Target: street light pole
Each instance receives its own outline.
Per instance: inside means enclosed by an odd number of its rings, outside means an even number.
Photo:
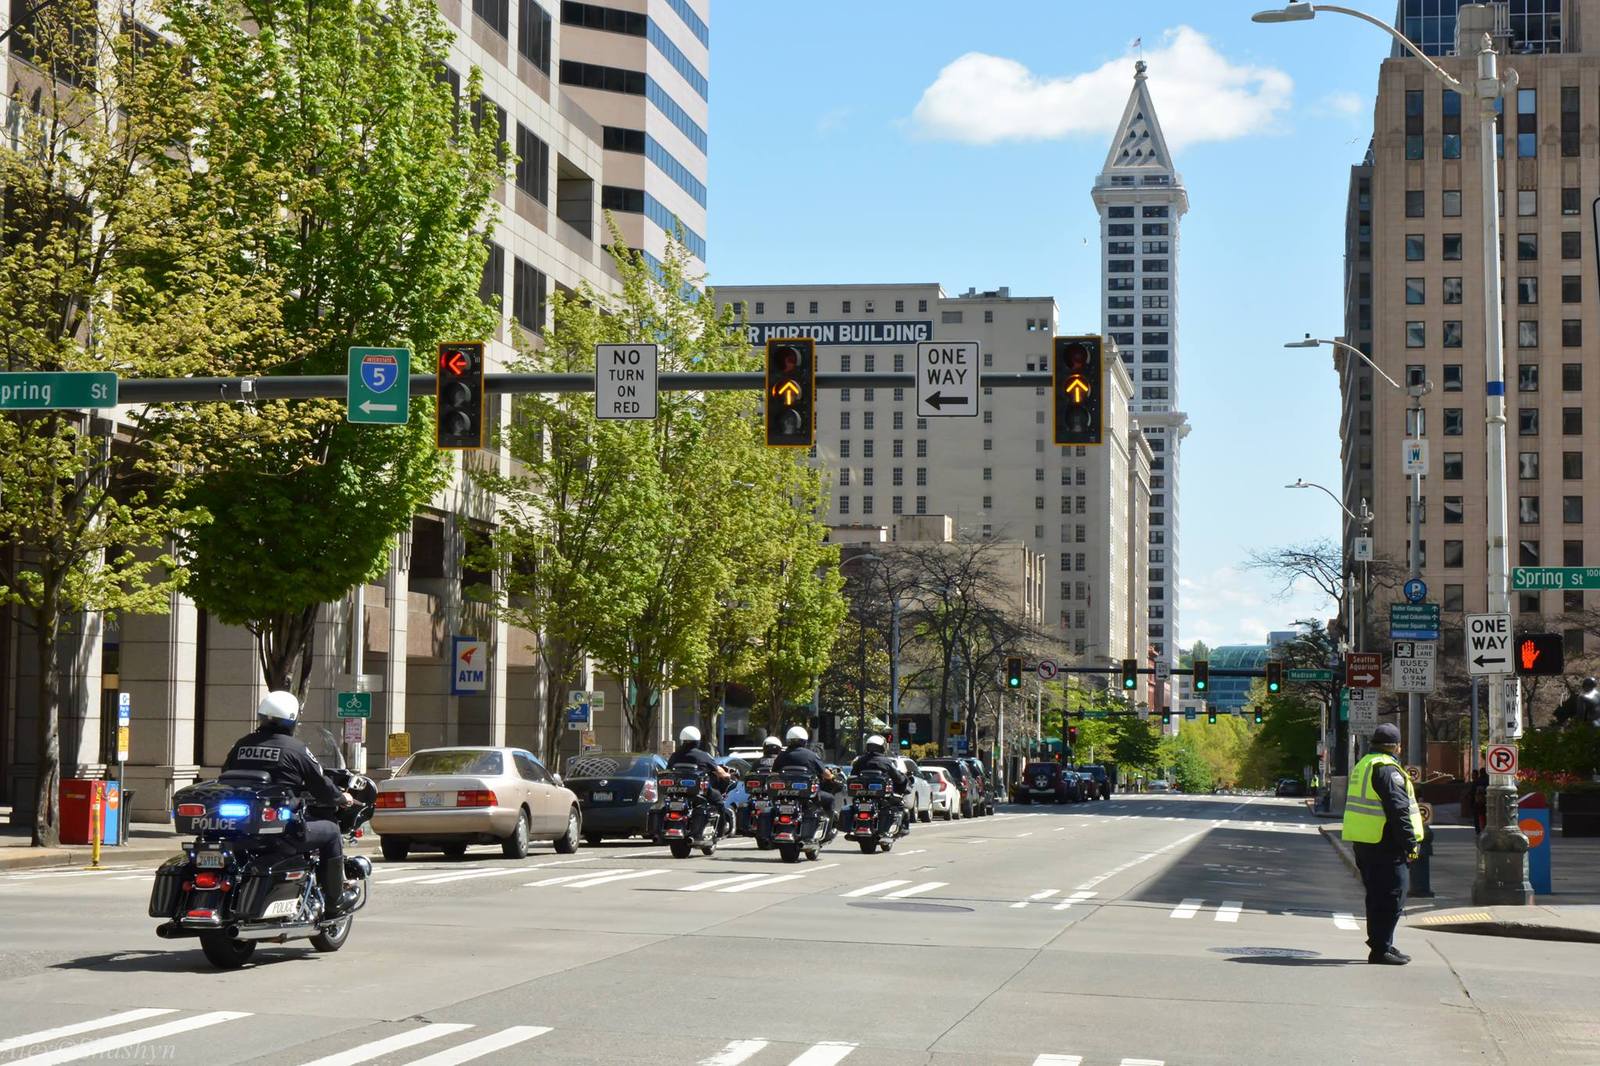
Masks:
[[[1367,21],[1390,34],[1449,88],[1478,102],[1479,127],[1481,272],[1486,390],[1486,485],[1487,609],[1490,614],[1510,615],[1509,558],[1504,361],[1504,332],[1500,254],[1500,182],[1496,143],[1496,99],[1515,98],[1516,72],[1509,70],[1502,81],[1493,44],[1494,8],[1487,4],[1464,4],[1457,9],[1457,52],[1464,41],[1475,45],[1476,75],[1467,82],[1451,76],[1395,28],[1363,12],[1335,6],[1298,2],[1252,16],[1253,21],[1269,23],[1307,20],[1324,11],[1349,15]],[[1478,839],[1479,855],[1472,897],[1475,905],[1528,905],[1534,901],[1527,873],[1527,839],[1517,826],[1515,777],[1491,772],[1487,798],[1487,826]],[[1522,732],[1521,691],[1505,674],[1488,674],[1491,744],[1520,738]]]

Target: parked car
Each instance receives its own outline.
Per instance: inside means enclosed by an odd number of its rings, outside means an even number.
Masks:
[[[580,800],[530,752],[510,747],[463,747],[428,748],[415,752],[389,779],[379,783],[371,827],[380,835],[382,853],[387,861],[404,861],[412,847],[439,848],[448,858],[461,859],[470,843],[499,843],[507,858],[524,858],[532,840],[553,840],[556,851],[567,855],[577,850],[583,828]]]
[[[729,749],[726,755],[732,757],[740,758],[752,765],[763,757],[764,749],[759,746],[740,746]]]
[[[926,765],[920,770],[920,774],[930,784],[934,814],[948,821],[961,817],[962,798],[959,787],[948,769],[939,765]]]
[[[908,812],[919,822],[931,822],[933,817],[933,788],[921,774],[921,769],[915,760],[905,756],[892,756],[899,770],[907,776],[909,783],[908,793],[905,801]]]
[[[1170,787],[1168,782],[1164,780],[1150,781],[1146,786],[1146,790],[1153,793],[1158,792],[1168,792]]]
[[[979,782],[979,794],[981,798],[981,808],[977,813],[984,815],[994,815],[997,799],[993,785],[993,777],[981,761],[975,757],[963,757],[962,761],[967,764]]]
[[[733,780],[724,787],[725,802],[735,814],[735,832],[743,828],[750,801],[749,795],[744,782],[744,777],[749,773],[753,763],[740,756],[731,753],[717,757],[716,761],[728,769],[733,776]]]
[[[959,797],[959,817],[972,817],[984,808],[984,800],[982,790],[982,782],[967,764],[967,760],[953,757],[939,757],[925,760],[921,763],[922,768],[939,767],[944,768],[957,788]]]
[[[1059,763],[1044,761],[1028,763],[1024,768],[1015,793],[1017,802],[1024,804],[1032,802],[1047,802],[1056,803],[1077,802],[1080,798],[1076,776]]]
[[[1306,781],[1299,778],[1286,777],[1278,780],[1276,786],[1275,794],[1280,797],[1305,797],[1307,793]]]
[[[1113,790],[1112,781],[1105,767],[1099,764],[1092,764],[1085,766],[1081,766],[1077,768],[1081,775],[1085,775],[1090,779],[1092,795],[1085,796],[1089,799],[1109,800]]]
[[[602,752],[574,756],[568,759],[565,780],[567,787],[579,798],[585,842],[594,846],[604,839],[620,839],[646,835],[649,812],[657,800],[656,773],[666,767],[666,760],[656,753]]]

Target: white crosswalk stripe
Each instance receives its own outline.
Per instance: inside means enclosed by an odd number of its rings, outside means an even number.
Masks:
[[[522,887],[542,887],[567,883],[594,877],[603,874],[628,872],[622,869],[602,871],[589,870],[581,873],[569,874],[548,878],[533,882],[527,883]]]
[[[1074,903],[1084,902],[1097,896],[1098,893],[1091,891],[1076,891],[1066,900],[1056,904],[1052,908],[1052,910],[1059,911],[1066,910],[1072,907]]]
[[[110,1028],[177,1012],[171,1008],[138,1008],[95,1019],[26,1034],[0,1041],[0,1055],[28,1046],[43,1044],[102,1029]]]
[[[1119,1066],[1165,1066],[1164,1060],[1158,1060],[1143,1058],[1128,1058],[1124,1057],[1120,1062]]]
[[[894,888],[898,886],[910,884],[910,880],[888,880],[843,893],[844,898],[865,896],[881,890]]]
[[[747,882],[720,889],[719,893],[735,893],[773,885],[802,878],[802,874],[770,875],[758,881]]]
[[[594,876],[570,882],[566,887],[575,888],[586,888],[621,881],[660,875],[669,871],[659,869],[651,869],[623,872],[615,872],[600,876]]]
[[[1355,919],[1353,914],[1344,912],[1338,912],[1333,915],[1333,920],[1336,928],[1343,930],[1358,930],[1359,926]]]
[[[498,1032],[411,1062],[407,1066],[457,1066],[490,1053],[527,1041],[550,1031],[550,1027],[536,1026],[512,1026]]]
[[[1213,919],[1219,922],[1234,923],[1238,921],[1243,905],[1242,901],[1224,901]]]
[[[756,874],[742,874],[715,878],[680,888],[676,891],[694,892],[740,882],[745,881],[760,879],[768,875]]]
[[[834,1066],[850,1055],[857,1047],[855,1043],[832,1042],[823,1042],[814,1045],[790,1062],[789,1066]]]
[[[888,899],[895,899],[904,898],[947,886],[947,882],[927,882],[907,888],[887,893],[883,898]]]
[[[315,1060],[303,1066],[356,1066],[391,1053],[471,1028],[471,1024],[457,1023],[431,1023]]]
[[[8,1061],[19,1066],[47,1066],[89,1058],[105,1056],[122,1048],[145,1044],[224,1022],[250,1016],[248,1012],[216,1011],[171,1021],[81,1043],[57,1048],[35,1055]]]
[[[1034,1061],[1033,1066],[1081,1066],[1084,1057],[1077,1055],[1051,1054],[1040,1054]]]
[[[1204,901],[1200,899],[1186,898],[1171,912],[1170,917],[1177,919],[1192,919]]]
[[[1031,895],[1027,901],[1021,901],[1011,904],[1011,909],[1021,909],[1027,907],[1030,901],[1037,901],[1046,899],[1059,893],[1059,889],[1049,889]]]
[[[760,1039],[733,1040],[718,1053],[700,1061],[697,1066],[737,1066],[761,1051],[768,1045],[768,1041]]]

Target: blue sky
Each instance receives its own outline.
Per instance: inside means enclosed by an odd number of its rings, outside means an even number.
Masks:
[[[1193,425],[1182,459],[1181,644],[1256,642],[1300,616],[1326,616],[1331,607],[1307,587],[1279,600],[1276,584],[1238,568],[1248,551],[1338,535],[1337,509],[1323,494],[1282,488],[1297,478],[1339,485],[1338,386],[1327,351],[1283,350],[1284,340],[1341,333],[1343,226],[1349,171],[1368,143],[1378,62],[1388,53],[1387,37],[1353,20],[1329,15],[1308,23],[1260,27],[1248,15],[1269,2],[994,0],[984,4],[938,0],[716,0],[712,22],[709,284],[939,281],[949,293],[1008,285],[1016,295],[1054,295],[1067,332],[1099,330],[1098,223],[1089,192],[1132,84],[1133,40],[1141,37],[1156,108],[1191,200],[1182,228],[1179,398]]]

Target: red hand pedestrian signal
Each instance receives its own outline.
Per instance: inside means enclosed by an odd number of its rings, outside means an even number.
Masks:
[[[1522,643],[1520,651],[1522,666],[1525,671],[1532,671],[1540,653],[1538,648],[1532,640],[1526,640]]]

